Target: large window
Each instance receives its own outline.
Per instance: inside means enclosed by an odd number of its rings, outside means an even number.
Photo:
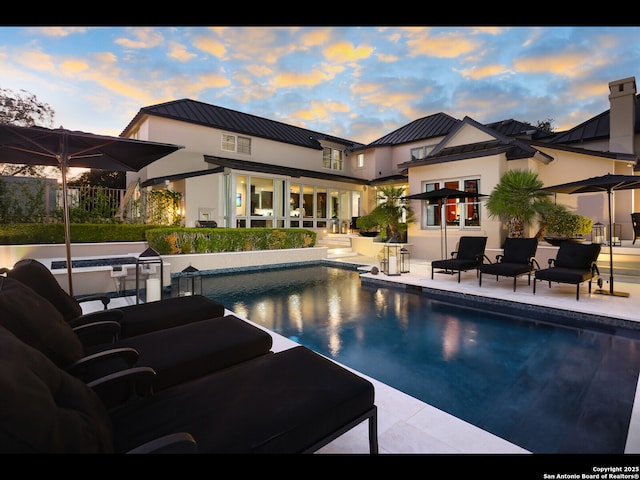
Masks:
[[[327,147],[323,147],[323,167],[328,169],[341,171],[343,168],[343,152],[344,151]]]
[[[251,154],[251,139],[247,137],[238,136],[229,134],[222,134],[222,138],[221,149],[224,151],[240,153],[247,154]]]
[[[466,197],[462,198],[447,198],[444,204],[440,201],[432,201],[425,205],[422,224],[423,228],[434,227],[441,227],[442,215],[444,215],[444,221],[447,227],[468,228],[479,227],[481,223],[480,212],[481,211],[478,199],[474,197]],[[479,189],[479,178],[468,179],[450,180],[426,183],[424,186],[424,191],[432,191],[443,187],[471,193],[478,193]]]

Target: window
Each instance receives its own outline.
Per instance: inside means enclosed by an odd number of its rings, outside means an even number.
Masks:
[[[411,160],[419,160],[424,158],[429,155],[429,153],[435,149],[435,145],[430,145],[428,146],[424,146],[416,148],[412,148],[410,151],[411,155]]]
[[[223,134],[221,147],[223,151],[235,152],[240,153],[247,154],[251,154],[251,139],[247,137],[236,136],[229,134]]]
[[[357,156],[356,163],[356,168],[363,168],[364,166],[364,155],[363,153],[359,153]]]
[[[440,227],[442,219],[441,217],[444,212],[446,225],[450,227],[466,228],[471,227],[479,227],[481,224],[480,211],[480,204],[477,197],[466,197],[465,198],[447,199],[444,209],[441,202],[433,201],[425,205],[424,216],[422,222],[423,227]],[[479,179],[450,180],[424,184],[424,191],[431,191],[444,187],[471,193],[478,193],[479,189]]]
[[[343,150],[334,149],[329,147],[323,147],[323,167],[328,169],[335,170],[343,170]]]

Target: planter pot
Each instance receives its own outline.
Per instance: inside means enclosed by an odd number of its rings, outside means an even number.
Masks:
[[[363,231],[365,232],[361,231],[359,233],[360,236],[367,237],[375,237],[379,235],[379,232],[371,231],[372,232]]]
[[[572,238],[564,237],[544,237],[544,240],[553,246],[559,246],[562,242],[567,241],[577,242],[580,243],[584,242],[584,238],[582,237],[570,237]]]

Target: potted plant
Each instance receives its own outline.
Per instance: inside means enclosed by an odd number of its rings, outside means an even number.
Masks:
[[[558,246],[562,241],[568,240],[575,241],[584,241],[583,235],[588,234],[592,229],[592,220],[582,215],[571,212],[567,206],[560,204],[554,204],[550,202],[540,210],[540,233],[548,243]]]
[[[356,221],[356,227],[358,228],[360,236],[369,237],[376,237],[379,233],[380,228],[378,218],[373,214],[369,214],[358,217]]]

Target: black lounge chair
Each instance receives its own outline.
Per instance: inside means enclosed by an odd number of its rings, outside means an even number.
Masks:
[[[497,254],[495,263],[482,263],[479,267],[479,286],[482,286],[482,273],[496,275],[496,282],[500,276],[513,277],[513,291],[516,292],[516,283],[517,277],[527,274],[529,286],[531,282],[531,275],[536,268],[540,268],[535,256],[537,250],[538,242],[536,238],[506,238],[504,243],[503,254]]]
[[[198,453],[311,453],[368,419],[370,454],[378,453],[377,432],[377,409],[374,402],[374,387],[371,382],[302,346],[259,357],[238,365],[162,391],[144,395],[142,384],[147,376],[154,376],[151,368],[130,369],[95,381],[88,385],[57,367],[39,351],[23,343],[9,331],[0,327],[0,435],[0,453],[113,453],[136,452],[140,445],[182,433],[195,442]],[[120,381],[129,382],[133,378],[139,379],[134,390],[140,397],[132,396],[125,405],[111,404],[110,387]]]
[[[72,329],[50,302],[36,294],[33,290],[15,279],[0,277],[0,325],[12,332],[21,340],[45,354],[54,364],[87,382],[100,376],[137,365],[152,366],[156,372],[153,388],[160,390],[271,352],[272,337],[268,332],[232,315],[204,320],[124,339],[115,340],[119,325],[115,322],[100,322],[85,325]]]
[[[224,316],[226,308],[220,303],[201,295],[168,298],[160,301],[107,309],[110,298],[105,296],[88,297],[77,299],[68,294],[59,284],[52,273],[46,266],[34,259],[24,259],[17,262],[12,269],[3,269],[9,277],[14,278],[30,287],[37,293],[51,302],[72,327],[101,320],[112,320],[121,323],[120,337],[124,338],[201,320]],[[83,315],[82,302],[99,299],[103,302],[105,310]]]
[[[599,272],[596,262],[601,250],[601,244],[584,244],[568,240],[561,243],[555,259],[549,259],[549,268],[536,270],[534,276],[533,293],[536,294],[536,280],[548,281],[551,288],[551,282],[574,284],[576,285],[576,300],[579,300],[580,285],[584,282],[588,280],[588,290],[591,294],[592,280]]]
[[[458,250],[450,253],[452,258],[448,259],[431,261],[431,279],[434,279],[434,268],[444,269],[446,273],[451,273],[458,272],[458,283],[460,282],[461,272],[473,269],[477,269],[483,261],[487,238],[483,236],[462,236],[459,241]]]
[[[637,238],[640,237],[640,213],[631,213],[633,232],[633,240],[632,245],[634,245]]]

